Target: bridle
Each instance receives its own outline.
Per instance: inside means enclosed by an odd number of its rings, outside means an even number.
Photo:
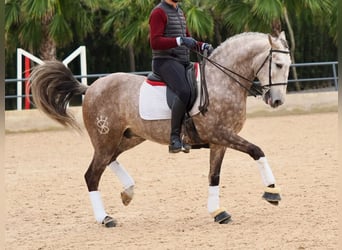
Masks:
[[[272,83],[271,74],[272,70],[271,65],[272,67],[272,53],[280,53],[289,54],[290,52],[285,50],[281,50],[273,49],[271,48],[268,55],[263,62],[257,71],[255,75],[257,77],[258,74],[265,64],[268,59],[269,61],[269,83],[268,85],[264,85],[263,87],[270,88],[273,86],[282,85],[287,85],[287,82],[279,83]]]
[[[269,63],[269,84],[267,85],[261,86],[253,81],[237,73],[218,63],[210,59],[205,55],[202,54],[195,50],[191,50],[195,53],[204,59],[205,59],[231,78],[252,95],[256,97],[257,95],[261,95],[264,96],[266,92],[268,92],[272,86],[283,85],[287,85],[287,82],[279,83],[272,83],[271,75],[272,71],[272,53],[282,53],[287,54],[291,53],[287,50],[281,50],[273,49],[271,48],[267,56],[261,65],[258,69],[255,75],[256,77],[260,71],[264,66],[268,59]],[[231,74],[237,76],[242,79],[251,83],[253,85],[249,88],[248,88],[242,84],[239,80],[232,76]]]

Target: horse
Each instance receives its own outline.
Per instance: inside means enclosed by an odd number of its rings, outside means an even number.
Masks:
[[[263,101],[270,107],[275,108],[283,104],[285,100],[289,69],[291,62],[289,50],[284,31],[276,36],[257,32],[245,32],[231,37],[220,44],[207,59],[204,69],[210,103],[205,114],[199,113],[192,116],[192,120],[202,144],[208,145],[210,152],[209,164],[207,209],[214,222],[220,224],[228,224],[231,220],[231,215],[220,205],[219,190],[221,165],[227,148],[240,151],[249,155],[255,161],[260,173],[264,188],[262,198],[272,204],[277,206],[281,199],[280,194],[280,189],[276,183],[272,170],[262,149],[238,135],[242,128],[246,119],[246,105],[247,97],[255,84],[254,80],[258,79]],[[80,130],[80,125],[69,110],[68,104],[73,96],[83,95],[82,111],[83,121],[91,141],[94,151],[92,160],[84,176],[93,210],[95,220],[106,227],[113,227],[117,226],[117,220],[106,213],[98,187],[101,176],[107,167],[113,171],[123,185],[121,198],[124,205],[128,205],[133,198],[135,182],[127,169],[116,160],[120,154],[147,140],[164,145],[168,144],[170,129],[170,120],[166,119],[153,121],[142,119],[139,114],[139,93],[142,83],[146,80],[146,76],[129,73],[118,72],[99,78],[89,86],[80,83],[62,62],[54,60],[36,66],[33,70],[30,78],[33,100],[37,108],[51,118],[66,127]],[[188,142],[195,148],[196,144],[190,138]]]

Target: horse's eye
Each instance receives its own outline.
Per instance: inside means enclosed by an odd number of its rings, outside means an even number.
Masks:
[[[284,66],[281,64],[276,64],[276,66],[279,70],[280,69]]]

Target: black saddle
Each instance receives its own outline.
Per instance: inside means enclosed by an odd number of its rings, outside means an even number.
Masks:
[[[189,112],[193,106],[196,100],[198,91],[197,88],[196,74],[195,71],[194,63],[190,63],[190,64],[186,69],[186,79],[190,86],[191,95],[190,98],[190,102],[188,106],[187,107],[187,111]],[[167,87],[166,95],[167,101],[167,103],[171,110],[172,106],[173,100],[176,95],[172,90],[171,88],[170,88],[165,84]],[[157,74],[153,72],[147,75],[147,77],[149,81],[165,82],[160,75]]]

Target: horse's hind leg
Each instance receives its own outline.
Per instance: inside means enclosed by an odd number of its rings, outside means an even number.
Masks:
[[[116,148],[111,151],[109,149],[101,151],[101,155],[98,154],[96,150],[95,151],[93,159],[85,175],[85,179],[87,184],[91,202],[92,204],[94,214],[96,221],[103,224],[107,227],[116,227],[116,221],[106,213],[103,205],[100,193],[98,190],[98,187],[101,176],[109,163],[109,166],[117,176],[122,183],[125,189],[121,194],[122,199],[124,204],[126,205],[130,202],[133,197],[134,180],[128,173],[115,159],[123,152],[139,144],[144,141],[144,139],[137,137],[128,140],[124,137],[120,140],[120,144]]]
[[[133,179],[124,167],[116,160],[114,160],[108,166],[118,178],[122,184],[124,189],[125,190],[121,192],[121,198],[124,205],[126,206],[130,203],[133,198],[134,192],[134,187],[135,183]]]
[[[93,211],[96,221],[103,224],[107,227],[116,227],[116,221],[106,213],[103,205],[101,195],[98,189],[99,182],[102,175],[106,167],[107,163],[102,157],[95,152],[92,161],[85,174],[85,178],[88,189]]]
[[[119,154],[145,141],[145,139],[139,137],[127,138],[124,137],[121,141],[119,148],[117,152],[113,157],[111,160],[111,162],[108,167],[109,167],[118,178],[122,184],[124,189],[121,193],[121,198],[124,205],[126,206],[130,203],[133,198],[134,194],[134,187],[135,183],[133,179],[125,168],[116,160]]]

